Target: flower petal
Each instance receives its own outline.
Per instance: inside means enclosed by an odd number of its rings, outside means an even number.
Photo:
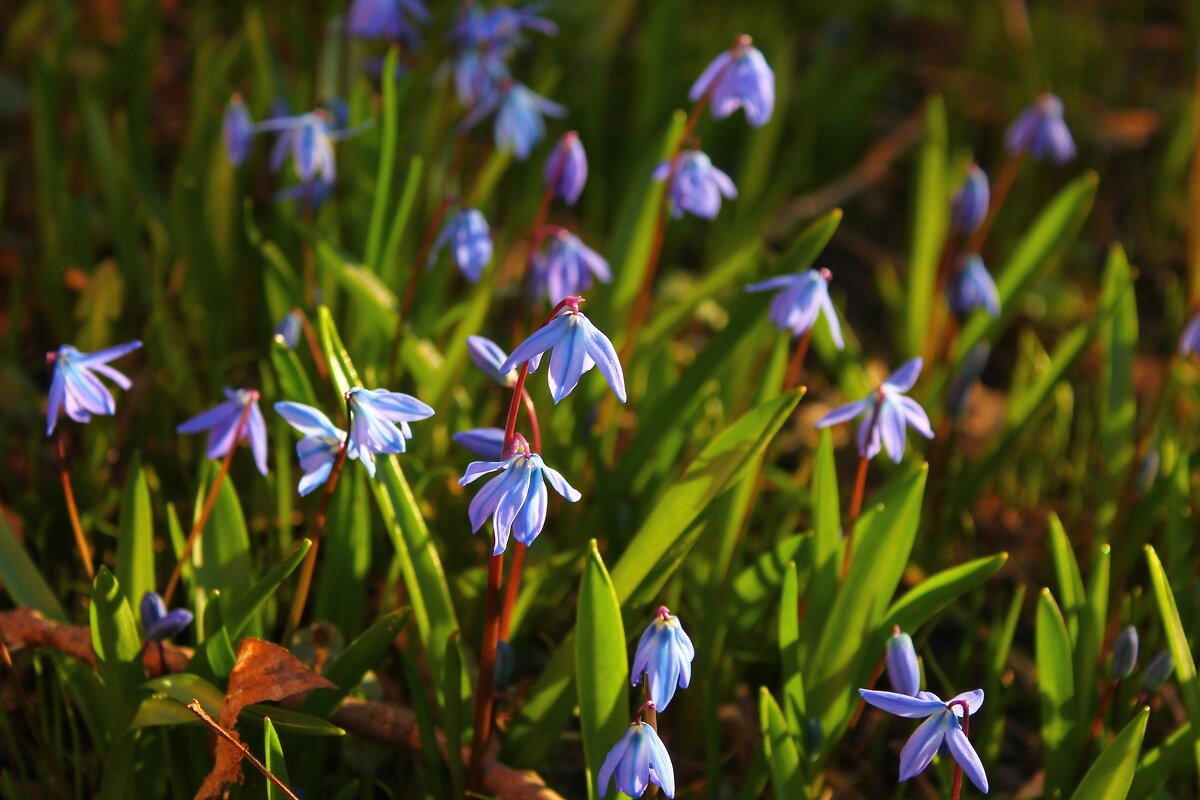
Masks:
[[[907,741],[900,755],[900,781],[908,780],[921,772],[927,767],[938,750],[945,736],[947,719],[944,715],[946,710],[943,705],[941,712],[932,716],[919,726]]]
[[[915,383],[921,371],[923,364],[923,359],[919,356],[911,359],[900,366],[886,379],[885,384],[889,389],[902,394],[908,392]]]
[[[559,316],[535,332],[519,345],[514,350],[500,367],[500,373],[507,373],[550,348],[555,347],[566,334],[570,325],[569,314]]]
[[[816,423],[815,427],[822,428],[848,421],[860,415],[869,409],[870,403],[868,398],[838,407],[827,413]]]
[[[956,719],[946,732],[945,737],[951,754],[975,786],[986,795],[989,790],[989,785],[984,768],[978,755],[967,737],[963,732],[959,723]]]
[[[904,718],[924,718],[945,710],[947,705],[939,701],[923,699],[893,692],[865,689],[859,689],[859,693],[866,702],[880,709]]]

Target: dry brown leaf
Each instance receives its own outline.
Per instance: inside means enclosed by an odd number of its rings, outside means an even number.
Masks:
[[[247,637],[240,645],[236,662],[230,675],[227,693],[219,715],[220,726],[237,738],[235,727],[238,716],[245,706],[266,701],[277,701],[304,691],[319,688],[337,688],[333,683],[309,670],[285,648],[262,640]],[[215,765],[196,795],[196,800],[206,800],[217,797],[228,783],[242,781],[241,761],[242,753],[237,746],[223,739],[218,739],[215,750]]]

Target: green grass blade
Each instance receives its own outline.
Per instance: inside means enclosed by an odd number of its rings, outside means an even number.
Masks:
[[[150,494],[139,456],[135,456],[128,472],[122,498],[117,541],[116,576],[124,594],[132,607],[137,607],[145,593],[155,589],[154,553],[153,541],[154,537]]]
[[[264,720],[264,765],[268,771],[282,782],[286,786],[289,781],[287,768],[281,743],[271,719],[269,717]],[[272,781],[267,780],[267,800],[284,800],[285,796]]]
[[[1173,661],[1175,678],[1180,688],[1191,725],[1194,757],[1200,770],[1200,737],[1196,734],[1200,729],[1200,686],[1190,646],[1179,613],[1174,594],[1156,552],[1151,545],[1146,545],[1145,550],[1154,594]]]
[[[91,639],[96,658],[97,670],[108,703],[107,726],[110,742],[114,742],[126,730],[136,708],[133,703],[137,687],[146,679],[141,657],[142,650],[134,616],[113,575],[105,566],[100,566],[93,584],[92,601],[89,608]]]
[[[766,687],[760,687],[759,710],[764,749],[770,770],[770,774],[776,797],[781,800],[804,797],[804,782],[800,754],[779,706]]]
[[[1088,771],[1072,796],[1070,800],[1125,800],[1132,785],[1149,717],[1149,708],[1143,707],[1134,719],[1108,744]]]
[[[1038,601],[1035,636],[1035,649],[1042,719],[1041,725],[1045,773],[1045,797],[1050,800],[1063,796],[1074,772],[1076,760],[1072,745],[1076,708],[1071,644],[1065,621],[1049,589],[1043,589]],[[1080,691],[1086,691],[1088,687],[1080,687]]]
[[[388,233],[385,245],[382,252],[379,273],[386,285],[395,287],[404,286],[400,279],[401,267],[399,259],[400,245],[408,224],[420,185],[423,169],[423,159],[419,156],[413,156],[410,160],[400,201]],[[409,280],[411,276],[404,279]]]
[[[981,585],[1007,562],[1008,553],[1001,553],[987,556],[941,571],[926,578],[895,601],[888,610],[883,628],[889,635],[893,626],[898,626],[905,631],[913,631],[929,620],[932,616],[962,596]]]
[[[66,613],[13,530],[9,526],[4,514],[0,514],[0,581],[16,604],[34,608],[49,619],[61,622],[67,621]]]
[[[783,590],[781,594],[778,629],[784,708],[784,713],[789,730],[797,742],[803,741],[802,734],[807,717],[803,679],[799,657],[799,612],[800,594],[795,563],[790,563],[784,574]]]
[[[390,197],[397,143],[398,109],[395,74],[399,56],[399,47],[391,46],[385,58],[381,78],[382,124],[380,130],[380,153],[366,246],[365,263],[377,274],[381,274],[382,268],[381,257],[384,221]]]
[[[333,713],[341,702],[346,697],[361,683],[367,672],[377,667],[390,650],[397,636],[408,621],[411,612],[406,609],[384,614],[347,646],[329,665],[323,675],[338,688],[313,690],[302,706],[304,712],[320,717],[327,717]]]
[[[919,153],[913,216],[906,299],[906,351],[909,356],[921,355],[924,351],[935,290],[936,277],[946,233],[949,212],[948,161],[948,138],[945,103],[938,94],[926,99],[924,115],[924,132]]]

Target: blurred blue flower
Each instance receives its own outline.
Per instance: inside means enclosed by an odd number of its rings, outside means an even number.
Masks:
[[[507,358],[505,351],[496,343],[485,337],[470,334],[467,338],[468,354],[475,365],[491,379],[502,386],[511,387],[515,384],[517,377],[515,368],[505,372],[501,372],[501,367]]]
[[[503,448],[505,432],[502,428],[487,428],[471,429],[454,434],[452,438],[455,442],[486,461],[503,461]]]
[[[420,0],[354,0],[348,14],[347,31],[350,36],[367,39],[385,39],[402,42],[415,47],[421,41],[414,22],[428,22],[430,16],[428,10]]]
[[[269,165],[272,172],[279,172],[289,155],[300,179],[306,183],[320,178],[331,183],[336,180],[336,166],[333,149],[335,134],[332,114],[325,109],[318,109],[302,115],[269,119],[255,126],[257,131],[279,131],[279,135],[271,151]]]
[[[487,220],[479,210],[471,208],[460,211],[451,217],[442,229],[430,252],[426,267],[432,266],[443,248],[449,245],[453,260],[465,277],[472,282],[478,282],[483,270],[490,263],[493,253],[493,245]]]
[[[503,473],[489,482],[476,495],[470,504],[468,511],[473,533],[480,529],[488,517],[492,518],[494,533],[493,556],[505,551],[511,534],[524,545],[530,546],[544,527],[549,496],[543,481],[549,482],[555,491],[570,502],[577,502],[581,496],[558,472],[545,464],[540,455],[531,453],[527,442],[518,435],[516,440],[520,449],[506,460],[471,462],[459,482],[460,486],[466,486],[485,474],[498,471]]]
[[[651,783],[659,786],[666,797],[673,798],[675,794],[675,784],[673,766],[669,755],[657,732],[649,725],[639,720],[631,724],[606,757],[598,776],[598,789],[602,798],[608,795],[611,779],[618,790],[633,798],[641,797]]]
[[[190,434],[208,430],[207,456],[212,459],[223,458],[240,441],[248,441],[257,466],[261,474],[267,475],[267,436],[265,422],[258,405],[259,394],[256,390],[224,388],[226,401],[178,425],[176,429],[178,433]],[[240,435],[235,439],[244,412],[246,412],[246,421],[241,427]]]
[[[896,626],[892,637],[888,640],[886,648],[886,662],[889,681],[896,693],[916,697],[920,690],[920,668],[911,637]]]
[[[1200,311],[1196,311],[1188,320],[1180,336],[1177,347],[1178,354],[1183,357],[1200,354]]]
[[[906,426],[912,427],[928,439],[934,437],[927,415],[918,403],[905,395],[913,386],[921,370],[923,362],[919,356],[906,362],[891,374],[884,383],[862,400],[839,407],[828,413],[816,423],[816,427],[821,428],[847,421],[861,415],[865,415],[858,432],[858,451],[861,457],[870,459],[880,452],[881,441],[894,461],[898,464],[904,455]]]
[[[1006,148],[1011,157],[1027,153],[1037,160],[1051,160],[1061,165],[1076,155],[1076,145],[1064,119],[1064,109],[1062,101],[1054,94],[1044,93],[1016,118],[1007,130],[1005,138]]]
[[[351,418],[351,428],[349,437],[348,456],[359,459],[367,469],[370,476],[374,477],[376,469],[374,454],[397,454],[406,452],[406,439],[412,438],[412,432],[408,423],[429,418],[435,414],[433,409],[413,396],[381,389],[370,390],[354,387],[345,394]]]
[[[954,224],[962,231],[969,235],[974,233],[984,221],[988,213],[990,200],[990,187],[987,175],[976,163],[970,163],[964,181],[953,197],[951,208],[951,217]]]
[[[227,105],[223,121],[223,137],[227,158],[230,164],[235,167],[243,163],[249,155],[254,131],[254,123],[240,94],[234,94]]]
[[[548,188],[557,196],[562,197],[567,204],[573,205],[578,199],[586,183],[588,172],[588,166],[585,149],[576,131],[568,131],[560,140],[547,159],[544,171],[544,179]]]
[[[496,149],[502,151],[512,151],[519,160],[524,160],[545,135],[543,116],[562,117],[567,113],[566,107],[538,95],[523,84],[506,78],[473,108],[459,125],[464,130],[472,127],[495,110],[494,133]]]
[[[671,162],[662,162],[652,175],[655,181],[671,180],[666,191],[671,204],[671,214],[678,219],[686,211],[706,219],[714,219],[719,212],[723,196],[730,199],[736,198],[737,190],[729,176],[711,163],[709,157],[700,150],[684,150],[677,157],[677,167],[672,175]]]
[[[1133,671],[1137,662],[1139,647],[1139,640],[1136,628],[1131,625],[1123,629],[1115,639],[1112,650],[1110,668],[1112,679],[1118,680],[1127,678]]]
[[[285,401],[275,403],[274,408],[289,424],[305,435],[296,445],[297,456],[304,474],[298,485],[298,493],[303,497],[327,481],[347,433],[335,426],[323,412],[310,406],[295,402]],[[348,450],[347,456],[352,457]]]
[[[153,591],[147,591],[143,597],[140,606],[140,613],[142,625],[148,639],[156,643],[175,637],[193,621],[193,615],[191,611],[181,608],[167,611],[163,598]]]
[[[727,117],[740,107],[744,110],[748,122],[755,128],[766,124],[772,116],[775,99],[775,81],[773,72],[760,51],[754,47],[750,35],[741,35],[733,49],[723,52],[712,61],[691,87],[688,98],[694,103],[710,92],[712,114],[715,119]]]
[[[948,304],[955,315],[961,319],[966,317],[973,311],[981,308],[994,318],[1000,317],[1000,300],[997,287],[980,256],[975,253],[968,253],[960,259],[958,267],[946,284],[946,295]]]
[[[691,676],[691,664],[695,654],[693,644],[676,616],[671,615],[667,606],[660,606],[653,620],[645,630],[639,640],[631,669],[631,686],[641,685],[644,673],[648,681],[649,698],[658,710],[665,710],[673,698],[676,688],[688,688]]]
[[[302,313],[297,309],[293,309],[284,316],[274,330],[274,336],[281,340],[289,349],[293,349],[297,346],[302,330]]]
[[[548,380],[555,405],[576,387],[583,373],[597,366],[607,382],[621,402],[627,401],[623,373],[617,354],[610,340],[580,312],[578,306],[583,298],[566,298],[567,306],[554,319],[531,335],[512,352],[501,367],[502,373],[515,368],[526,362],[531,362],[530,371],[536,370],[539,362],[535,360],[547,350],[551,350],[548,371]]]
[[[494,51],[469,49],[455,56],[452,61],[452,69],[456,94],[459,100],[464,106],[473,107],[498,91],[498,86],[504,81],[510,79],[510,74],[507,66]]]
[[[987,777],[980,759],[963,730],[962,718],[964,705],[968,716],[978,712],[984,700],[983,689],[957,695],[946,703],[930,692],[921,692],[919,698],[890,692],[860,689],[860,694],[867,703],[895,715],[907,718],[928,718],[917,729],[905,744],[900,757],[900,781],[908,780],[924,770],[944,743],[953,757],[976,787],[983,793],[988,793]]]
[[[793,338],[809,332],[819,315],[823,312],[833,340],[839,350],[845,348],[837,313],[828,294],[828,285],[832,274],[826,269],[811,269],[799,274],[778,276],[746,287],[746,291],[756,292],[760,291],[781,290],[771,301],[770,318],[781,330],[791,330]]]
[[[464,49],[478,49],[494,53],[501,59],[506,59],[525,42],[522,35],[524,30],[535,30],[548,35],[555,35],[559,28],[553,21],[537,16],[548,5],[544,3],[532,4],[523,8],[516,8],[506,5],[498,5],[485,12],[477,3],[469,3],[466,8],[466,12],[450,29],[448,37],[455,46]]]
[[[128,390],[132,382],[124,375],[107,364],[113,360],[141,347],[141,341],[134,341],[92,353],[84,353],[70,345],[62,345],[57,351],[46,354],[47,362],[54,364],[53,378],[48,395],[46,436],[50,436],[54,430],[61,409],[73,420],[82,423],[90,421],[92,415],[112,415],[115,410],[115,402],[110,392],[93,373],[93,371],[107,377],[123,389]]]
[[[545,296],[553,305],[570,296],[577,295],[591,287],[593,283],[593,277],[604,283],[611,283],[612,277],[608,263],[604,258],[583,243],[578,237],[562,228],[555,228],[553,233],[545,239],[548,243],[545,250],[533,254],[530,275],[531,287],[535,297]]]

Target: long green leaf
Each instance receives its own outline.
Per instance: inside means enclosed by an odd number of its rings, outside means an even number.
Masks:
[[[802,625],[797,650],[797,663],[802,669],[807,665],[812,648],[816,646],[818,637],[815,630],[824,624],[837,592],[842,551],[840,504],[832,438],[828,428],[821,431],[815,458],[811,499],[813,519],[812,561],[811,581],[804,596],[808,606]]]
[[[933,95],[926,100],[924,111],[924,133],[920,150],[913,210],[907,293],[905,305],[907,311],[906,344],[908,355],[920,355],[924,350],[935,289],[936,277],[948,221],[949,199],[947,160],[948,137],[945,104],[941,96]]]
[[[1106,747],[1088,771],[1072,796],[1070,800],[1125,800],[1132,784],[1149,716],[1149,708],[1144,707]]]
[[[784,716],[777,703],[766,687],[760,687],[760,698],[759,709],[764,751],[769,765],[771,778],[777,800],[790,800],[804,796],[804,782],[799,751],[786,723]]]
[[[267,717],[264,721],[264,765],[269,772],[277,778],[286,786],[289,782],[288,773],[281,744],[271,719]],[[267,800],[284,800],[285,796],[272,781],[267,780]]]
[[[391,46],[385,58],[381,80],[382,125],[380,131],[380,154],[367,237],[365,263],[377,274],[382,272],[381,255],[384,221],[390,197],[390,192],[394,169],[397,142],[398,106],[396,92],[396,68],[399,56],[399,47]]]
[[[14,532],[9,526],[4,515],[0,513],[0,580],[16,604],[34,608],[49,619],[60,622],[67,621],[66,614],[58,600]]]
[[[1075,755],[1072,751],[1071,742],[1075,721],[1075,691],[1071,642],[1065,621],[1049,589],[1043,589],[1038,601],[1035,636],[1035,649],[1042,719],[1041,724],[1045,774],[1045,796],[1051,800],[1063,796],[1075,768]]]
[[[135,457],[128,472],[122,498],[117,542],[116,575],[118,582],[131,606],[137,607],[145,593],[153,590],[155,586],[153,537],[153,523],[150,494],[139,456]]]
[[[1102,325],[1100,339],[1103,351],[1100,375],[1099,398],[1099,429],[1100,461],[1107,480],[1095,484],[1100,492],[1097,527],[1105,533],[1117,511],[1117,504],[1134,459],[1137,411],[1134,384],[1133,365],[1138,336],[1137,304],[1134,289],[1134,273],[1121,246],[1115,242],[1110,248],[1103,281],[1102,304],[1114,308],[1113,316]]]
[[[791,563],[785,572],[780,604],[778,632],[782,678],[784,713],[789,729],[796,740],[800,741],[807,717],[803,679],[798,651],[800,631],[799,626],[799,612],[800,594],[795,564]]]
[[[121,592],[117,580],[104,565],[96,573],[89,612],[92,645],[96,658],[98,675],[103,686],[108,705],[108,729],[110,741],[115,741],[126,729],[135,711],[133,704],[134,693],[145,677],[141,656],[142,652],[135,619],[128,603]]]
[[[242,594],[235,598],[223,608],[224,625],[231,641],[235,643],[258,611],[300,564],[311,547],[311,540],[303,539],[294,545],[292,551],[284,561],[271,568],[263,577]]]
[[[344,698],[348,696],[362,681],[368,671],[375,669],[390,650],[397,636],[409,619],[410,612],[406,609],[384,614],[347,646],[345,650],[335,658],[325,671],[324,675],[337,689],[317,689],[312,691],[301,708],[304,712],[321,717],[327,717],[333,713]]]
[[[1087,601],[1080,570],[1070,540],[1057,515],[1052,511],[1048,518],[1049,549],[1053,563],[1057,586],[1058,596],[1062,598],[1061,606],[1073,644],[1077,641],[1079,618]]]
[[[1191,724],[1194,757],[1200,770],[1200,721],[1200,683],[1186,633],[1180,618],[1174,594],[1156,552],[1151,545],[1145,545],[1145,551],[1154,593],[1174,665],[1175,676],[1181,691]]]
[[[895,601],[888,610],[883,627],[884,631],[890,631],[893,626],[899,626],[902,630],[911,631],[921,626],[940,610],[979,586],[1004,565],[1008,558],[1007,552],[983,557],[939,572],[926,578]]]

